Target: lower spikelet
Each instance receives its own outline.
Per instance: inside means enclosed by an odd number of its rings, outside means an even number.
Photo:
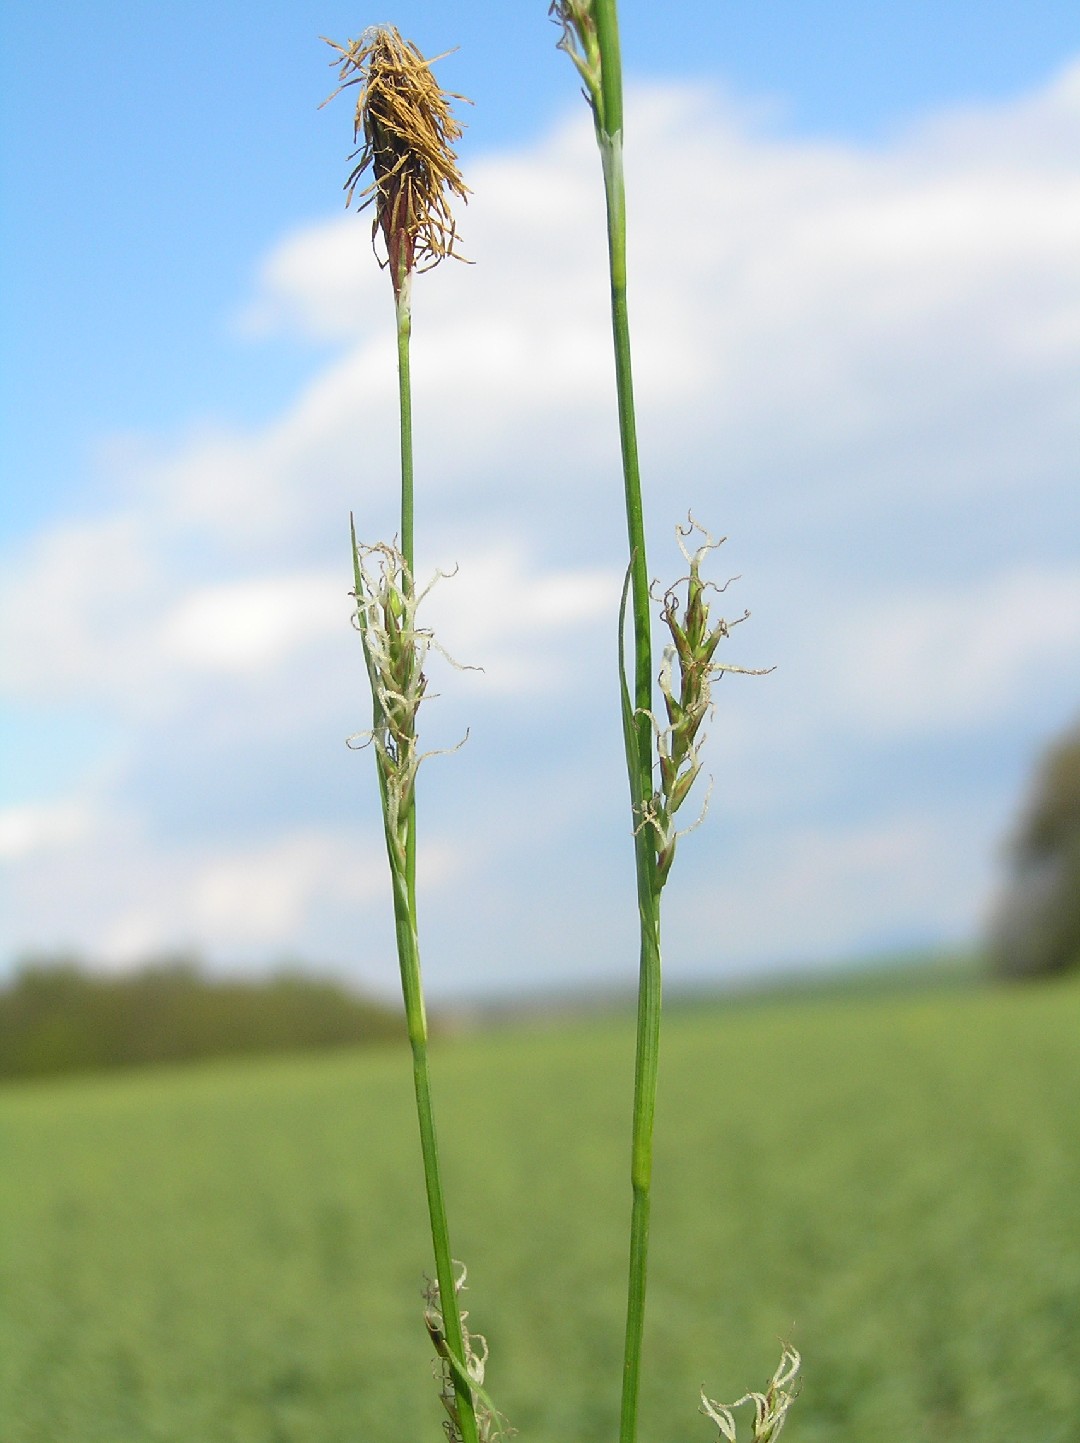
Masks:
[[[435,1363],[435,1374],[440,1386],[440,1397],[447,1414],[443,1424],[449,1443],[461,1443],[462,1435],[454,1377],[467,1384],[472,1395],[480,1443],[498,1443],[513,1436],[516,1431],[508,1426],[505,1418],[495,1408],[483,1387],[488,1356],[487,1341],[482,1335],[470,1332],[467,1326],[468,1312],[459,1309],[459,1315],[465,1357],[454,1359],[447,1342],[444,1316],[438,1281],[429,1280],[425,1290],[424,1323],[438,1356]],[[460,1270],[455,1280],[455,1296],[466,1289],[467,1271],[463,1263],[455,1262],[455,1267]]]
[[[789,1410],[798,1395],[795,1384],[801,1365],[800,1355],[792,1346],[784,1345],[780,1362],[764,1393],[750,1392],[729,1405],[720,1404],[708,1398],[703,1389],[701,1393],[701,1410],[719,1429],[721,1437],[729,1443],[736,1443],[737,1433],[733,1410],[747,1404],[752,1404],[754,1411],[750,1443],[776,1443],[784,1425]]]

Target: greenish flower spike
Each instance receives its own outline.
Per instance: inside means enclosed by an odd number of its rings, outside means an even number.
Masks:
[[[801,1365],[800,1355],[793,1347],[785,1346],[778,1367],[764,1393],[750,1392],[729,1405],[720,1404],[708,1398],[703,1389],[701,1393],[701,1411],[716,1424],[727,1443],[737,1443],[737,1432],[734,1410],[747,1404],[752,1404],[754,1411],[750,1443],[777,1443],[789,1410],[797,1395],[797,1389],[793,1387]]]
[[[603,106],[601,56],[596,21],[591,0],[553,0],[548,13],[563,27],[563,35],[557,46],[569,56],[585,84],[585,95],[593,109],[598,128],[603,129]]]
[[[440,1384],[440,1397],[447,1414],[444,1426],[449,1443],[463,1443],[459,1393],[462,1387],[467,1388],[472,1399],[478,1433],[479,1443],[497,1443],[513,1436],[517,1431],[509,1427],[504,1416],[496,1410],[483,1386],[489,1352],[487,1342],[483,1335],[471,1333],[467,1325],[468,1311],[457,1309],[462,1343],[462,1356],[456,1357],[449,1344],[438,1281],[429,1279],[426,1287],[424,1320],[430,1338],[436,1350],[435,1375]],[[467,1274],[466,1265],[455,1260],[455,1296],[465,1290]]]
[[[665,884],[673,862],[678,835],[673,819],[686,800],[701,769],[702,724],[713,711],[712,684],[724,672],[763,676],[772,668],[752,669],[716,661],[715,654],[720,642],[729,636],[731,628],[749,617],[748,611],[734,621],[711,620],[708,591],[723,592],[729,583],[719,586],[701,579],[701,567],[707,556],[721,545],[691,518],[686,526],[676,529],[680,548],[689,566],[689,574],[664,593],[660,614],[672,639],[664,651],[658,682],[665,706],[667,725],[650,714],[656,737],[659,786],[644,806],[640,825],[650,830],[656,846],[658,882]],[[691,554],[684,541],[697,530],[705,540]],[[685,582],[685,601],[681,600],[677,588]]]
[[[380,782],[386,800],[388,840],[392,840],[400,862],[404,866],[408,819],[420,757],[417,748],[416,725],[418,710],[427,688],[426,663],[431,647],[439,648],[430,629],[417,626],[417,609],[431,587],[417,595],[404,556],[392,544],[357,545],[354,536],[356,624],[360,633],[372,692],[374,716],[371,730],[349,740],[354,744],[372,744],[377,758]]]

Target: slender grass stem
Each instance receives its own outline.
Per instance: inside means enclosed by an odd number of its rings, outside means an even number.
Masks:
[[[460,1311],[439,1160],[428,1057],[428,1030],[423,996],[417,924],[415,783],[417,770],[416,712],[424,691],[423,663],[430,637],[416,628],[412,398],[410,360],[412,279],[419,261],[425,269],[456,253],[456,228],[447,196],[468,197],[452,146],[463,131],[421,51],[391,26],[373,26],[345,45],[329,42],[337,57],[339,88],[359,87],[353,130],[359,145],[346,186],[347,205],[368,172],[372,181],[360,194],[361,207],[375,206],[373,236],[381,229],[395,298],[400,436],[400,535],[398,544],[364,548],[364,556],[381,555],[381,576],[368,578],[352,527],[353,562],[358,615],[373,698],[373,729],[385,839],[392,880],[396,941],[409,1040],[438,1297],[428,1293],[425,1321],[450,1377],[443,1376],[442,1400],[450,1415],[446,1428],[452,1443],[480,1443],[475,1396],[482,1396],[483,1362],[470,1354]],[[440,1317],[437,1340],[431,1318]]]
[[[640,934],[639,976],[631,1164],[632,1203],[630,1246],[619,1443],[634,1443],[636,1437],[646,1293],[651,1196],[653,1134],[658,1066],[661,1005],[660,898],[654,884],[655,860],[648,840],[639,835],[635,842]]]
[[[400,547],[406,570],[404,583],[412,593],[414,587],[415,565],[414,512],[414,473],[410,350],[411,334],[411,273],[406,272],[399,276],[395,292],[400,448]],[[416,916],[416,833],[415,800],[414,796],[410,802],[406,819],[406,838],[405,859],[407,891],[412,916]]]
[[[425,1185],[443,1323],[447,1344],[454,1357],[462,1360],[466,1355],[459,1310],[444,1193],[442,1184],[428,1058],[428,1031],[422,988],[415,906],[411,899],[405,869],[391,857],[396,936],[413,1071]],[[454,1375],[458,1422],[463,1443],[478,1443],[478,1431],[472,1394],[465,1381]]]
[[[407,273],[400,279],[395,298],[400,436],[400,489],[401,529],[400,548],[411,578],[414,570],[414,474],[410,351],[411,331],[411,274]]]
[[[392,879],[396,942],[409,1041],[427,1202],[446,1346],[457,1360],[464,1360],[466,1353],[459,1308],[437,1141],[428,1055],[428,1028],[423,994],[418,937],[416,885],[416,811],[414,790],[394,830],[385,780],[380,770],[380,787],[386,844]],[[396,290],[401,476],[401,554],[404,564],[400,583],[409,601],[414,594],[413,453],[410,352],[411,321],[410,276],[405,274]],[[457,1421],[463,1443],[478,1443],[478,1430],[473,1397],[466,1379],[453,1374]],[[357,597],[364,593],[354,532],[353,547]],[[376,699],[375,726],[381,723],[380,706]]]
[[[651,710],[652,697],[651,624],[649,602],[649,587],[638,452],[626,283],[626,225],[621,132],[612,136],[602,131],[599,136],[605,188],[611,310],[625,507],[629,543],[634,637],[634,700],[636,710]],[[651,790],[652,739],[648,716],[638,715],[634,726],[639,735],[638,752],[646,768],[645,795]]]
[[[650,829],[644,823],[644,808],[652,792],[653,741],[650,718],[653,688],[648,574],[637,440],[626,285],[626,219],[623,162],[621,61],[615,0],[594,0],[593,10],[600,56],[600,104],[596,112],[605,190],[611,310],[625,506],[630,557],[630,584],[634,642],[632,706],[623,680],[624,739],[635,829],[635,863],[640,935],[639,973],[631,1159],[632,1210],[619,1443],[636,1443],[646,1294],[652,1171],[652,1150],[658,1066],[662,986],[660,935],[660,882]]]

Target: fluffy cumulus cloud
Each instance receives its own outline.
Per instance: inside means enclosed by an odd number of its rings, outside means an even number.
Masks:
[[[1080,331],[1080,64],[1019,103],[938,115],[873,149],[780,137],[705,88],[645,88],[632,97],[627,143],[635,359],[654,571],[678,574],[672,528],[688,511],[731,538],[716,558],[718,579],[742,573],[724,600],[755,615],[729,642],[729,660],[777,665],[768,679],[725,678],[713,727],[711,817],[685,844],[672,888],[671,973],[685,977],[974,933],[993,881],[994,853],[1028,749],[1068,719],[1080,689],[1080,565],[1075,470]],[[145,443],[95,514],[41,531],[8,559],[0,599],[8,700],[25,727],[63,715],[108,737],[62,796],[38,785],[0,814],[0,850],[11,880],[3,949],[70,944],[113,963],[180,944],[232,965],[301,954],[389,986],[394,968],[370,761],[343,746],[367,716],[357,639],[350,633],[345,517],[370,541],[395,532],[395,387],[388,283],[367,250],[365,222],[351,215],[304,225],[268,249],[236,311],[249,344],[296,339],[322,358],[282,412],[255,429],[197,429],[171,448]],[[425,606],[449,652],[483,672],[440,670],[428,726],[432,746],[465,748],[427,765],[422,817],[429,976],[436,993],[629,976],[628,847],[614,691],[614,624],[624,547],[607,328],[601,205],[591,127],[583,109],[526,149],[478,158],[461,227],[472,266],[447,265],[416,283],[414,342],[420,569],[445,571]]]

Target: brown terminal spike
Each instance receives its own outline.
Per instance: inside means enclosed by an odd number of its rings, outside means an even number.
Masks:
[[[359,210],[374,204],[373,243],[381,229],[387,256],[396,297],[412,271],[429,269],[447,257],[465,260],[456,249],[458,237],[449,199],[451,195],[467,202],[468,190],[459,172],[453,144],[464,133],[448,102],[467,98],[441,90],[427,59],[392,26],[376,26],[344,45],[325,40],[338,53],[338,87],[323,105],[352,84],[359,86],[354,123],[354,140],[364,141],[349,159],[356,162],[345,184],[346,204],[351,204],[359,182],[369,170],[372,178],[359,197]]]

